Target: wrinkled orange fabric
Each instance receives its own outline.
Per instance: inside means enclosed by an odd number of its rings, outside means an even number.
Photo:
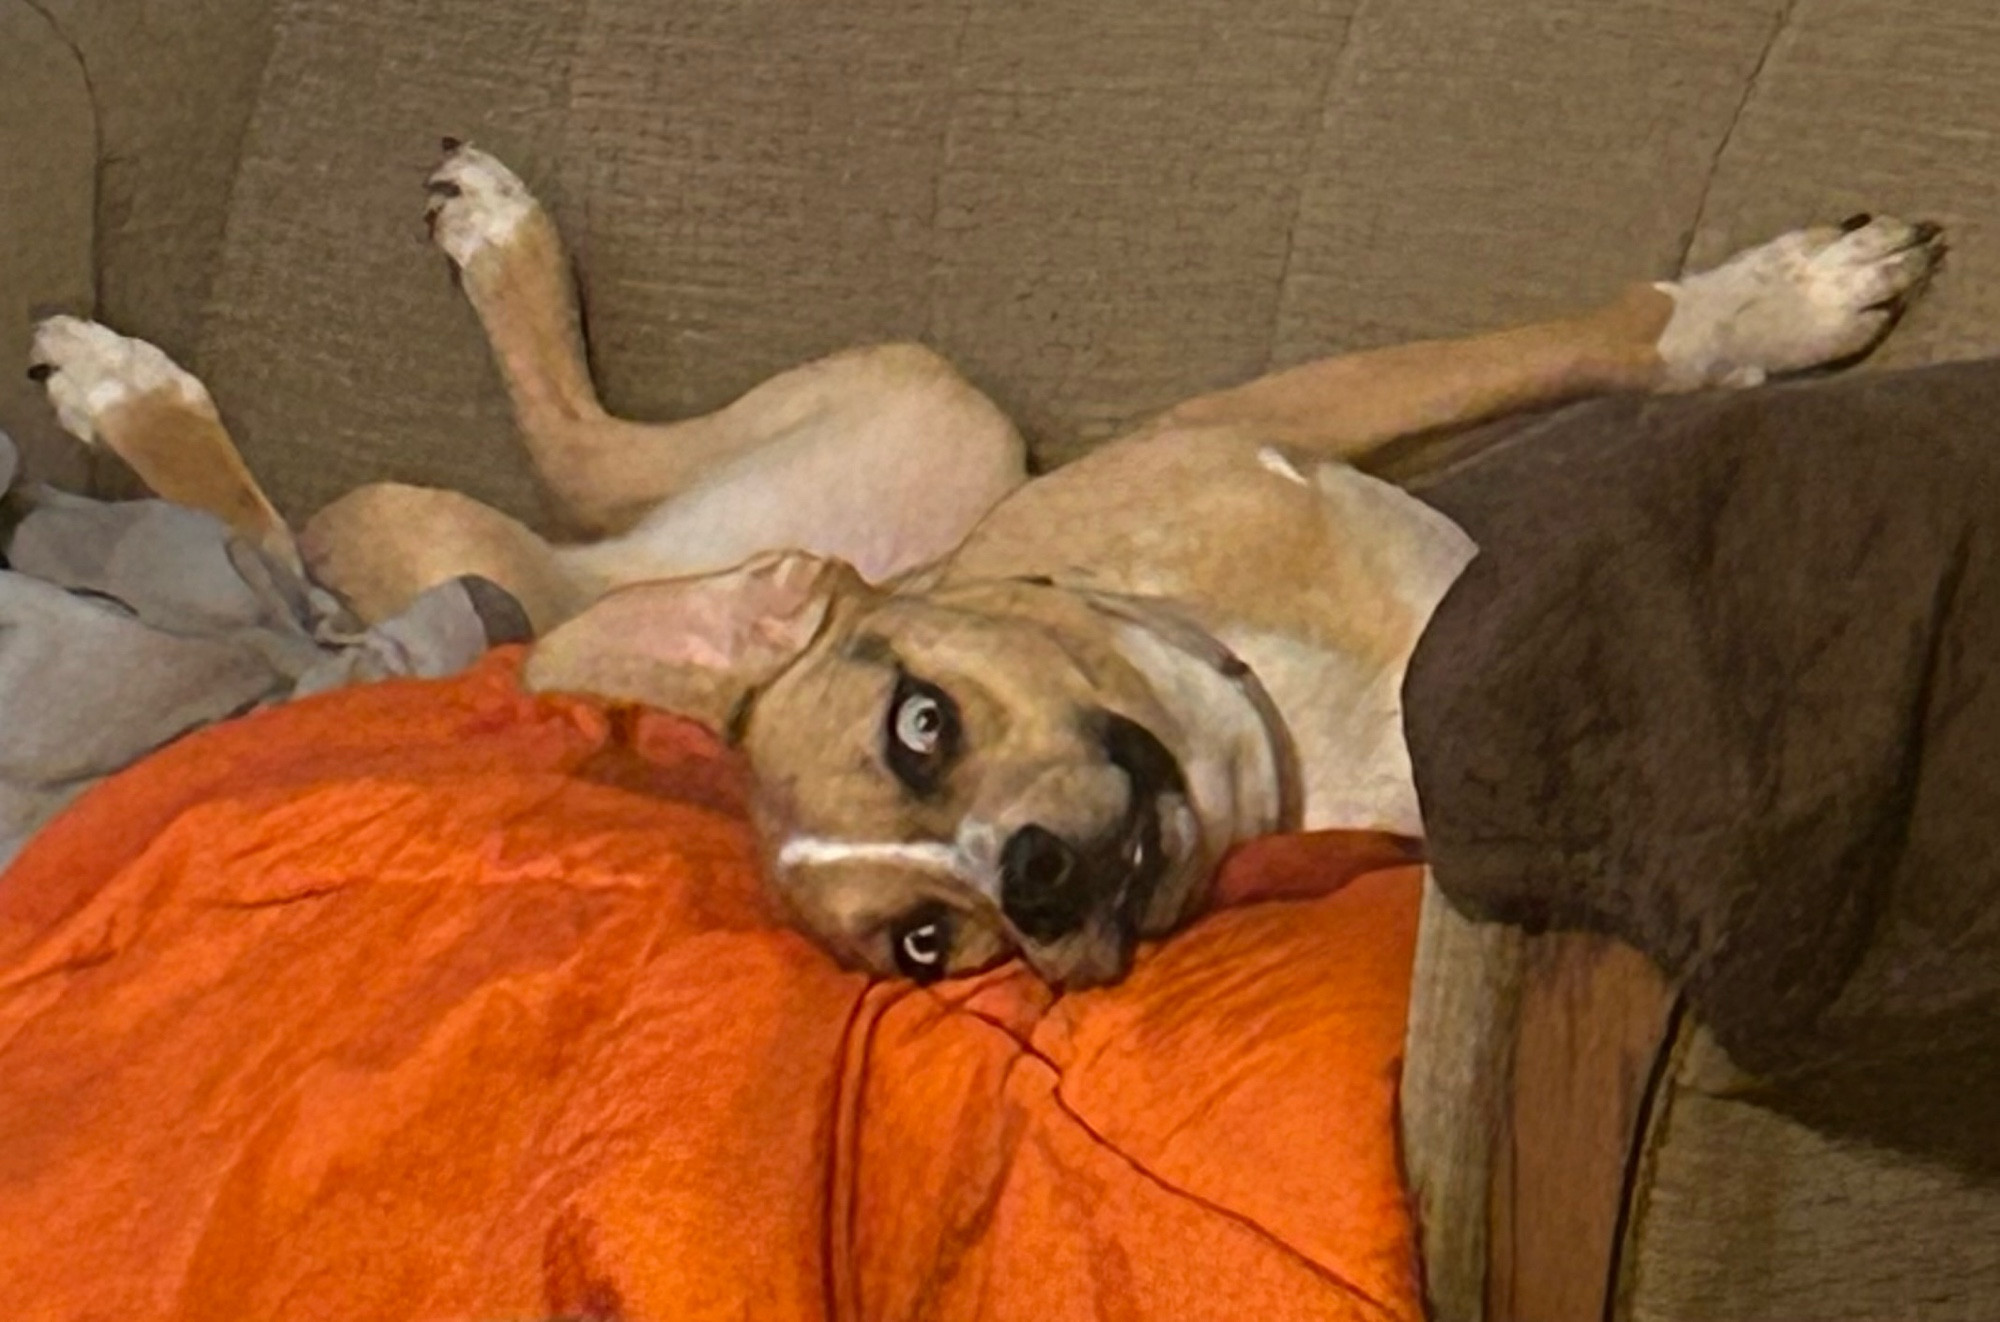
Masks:
[[[1361,836],[1292,837],[1240,852],[1223,882],[1230,898],[1291,897],[1222,910],[1144,957],[1120,988],[1056,998],[1015,967],[927,991],[844,972],[774,921],[756,879],[737,763],[690,724],[522,695],[508,651],[454,681],[366,686],[278,708],[189,737],[85,797],[0,877],[0,1295],[21,1318],[308,1320],[504,1319],[560,1314],[606,1319],[1415,1319],[1413,1233],[1399,1181],[1392,1115],[1417,908],[1417,878],[1394,843]]]

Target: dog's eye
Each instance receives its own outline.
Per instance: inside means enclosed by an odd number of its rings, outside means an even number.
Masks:
[[[924,906],[891,929],[890,937],[895,964],[902,975],[921,985],[937,981],[944,976],[950,951],[952,928],[950,915],[940,907]]]
[[[937,687],[904,674],[898,680],[888,711],[884,756],[892,772],[911,790],[922,795],[934,791],[957,750],[959,736],[958,713],[950,698]]]
[[[945,718],[942,706],[932,696],[917,694],[906,699],[897,709],[895,736],[904,748],[920,756],[930,756],[936,752],[944,730]]]

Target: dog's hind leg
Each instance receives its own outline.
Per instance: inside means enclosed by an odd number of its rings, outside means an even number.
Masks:
[[[296,571],[301,563],[291,532],[249,472],[204,385],[153,344],[119,334],[100,324],[71,316],[54,316],[39,322],[32,337],[30,375],[42,383],[63,427],[86,445],[104,445],[123,459],[152,491],[163,498],[215,516],[239,534]]]
[[[458,492],[382,482],[358,488],[321,509],[305,526],[298,541],[315,580],[334,591],[365,621],[375,622],[397,615],[426,590],[460,576],[479,575],[507,590],[520,604],[537,633],[554,627],[588,603],[577,587],[556,562],[552,548],[525,525]]]
[[[431,178],[429,211],[434,238],[452,262],[491,344],[531,457],[566,523],[589,537],[618,533],[644,518],[655,533],[646,565],[626,564],[626,572],[654,574],[719,567],[767,549],[803,548],[850,559],[875,576],[895,572],[948,552],[990,507],[1025,479],[1025,446],[1006,415],[934,353],[909,344],[846,351],[778,375],[715,413],[675,423],[639,423],[610,416],[597,395],[585,356],[571,271],[554,223],[514,172],[489,154],[448,140],[445,159]],[[694,561],[672,546],[701,548]]]

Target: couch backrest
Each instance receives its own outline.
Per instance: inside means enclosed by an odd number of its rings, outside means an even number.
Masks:
[[[360,481],[387,477],[453,485],[527,514],[537,503],[476,327],[423,236],[420,183],[444,133],[472,138],[513,161],[550,202],[583,268],[596,366],[612,407],[648,417],[713,408],[782,366],[861,340],[914,336],[936,344],[1017,414],[1051,459],[1176,396],[1318,353],[1549,313],[1796,223],[1869,207],[1933,214],[1959,231],[1954,269],[1890,361],[1990,350],[2000,338],[2000,20],[1988,0],[1676,0],[1009,0],[684,0],[277,0],[271,51],[230,206],[221,262],[190,352],[284,505],[299,514]]]

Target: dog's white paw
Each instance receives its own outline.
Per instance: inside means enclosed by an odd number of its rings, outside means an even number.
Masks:
[[[206,387],[154,344],[120,334],[94,321],[58,314],[38,323],[31,342],[29,376],[42,384],[64,429],[85,444],[96,444],[100,422],[113,411],[142,398],[162,394],[188,406],[211,412],[214,407]]]
[[[1852,360],[1875,347],[1936,268],[1946,249],[1939,226],[1863,215],[1838,226],[1800,230],[1740,253],[1715,269],[1656,286],[1674,299],[1674,311],[1658,342],[1667,390],[1756,385],[1769,377]]]
[[[434,240],[461,271],[485,251],[506,248],[541,209],[522,179],[492,155],[453,139],[444,139],[445,158],[427,180],[427,217]]]

